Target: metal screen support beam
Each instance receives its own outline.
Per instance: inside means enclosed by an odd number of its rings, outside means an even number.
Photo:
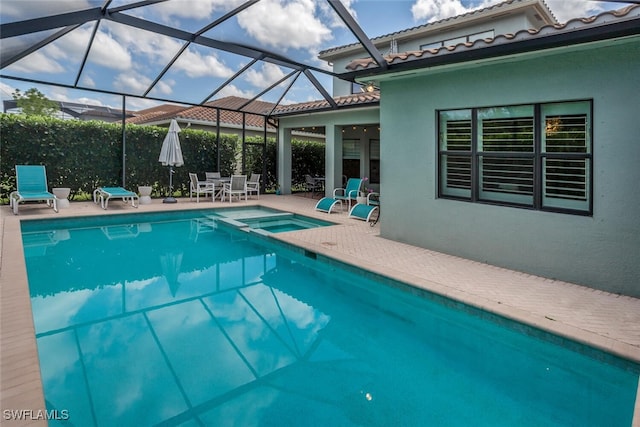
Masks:
[[[242,174],[246,174],[246,114],[244,111],[242,114],[242,145],[241,154],[242,158],[241,160]]]
[[[327,0],[330,5],[360,42],[368,53],[370,54],[372,58],[382,70],[386,70],[389,66],[383,56],[375,46],[359,25],[354,19],[342,3],[338,0]]]
[[[220,109],[216,107],[216,153],[217,157],[216,166],[217,164],[216,170],[217,172],[221,172],[220,165],[221,161],[220,142]]]
[[[65,28],[37,43],[9,58],[0,58],[0,68],[4,68],[20,60],[41,48],[57,40],[63,36],[74,30],[81,25],[73,25]]]
[[[262,161],[262,180],[260,186],[260,192],[264,194],[266,186],[267,174],[267,163],[266,165],[267,157],[267,137],[268,131],[267,122],[267,118],[265,115],[263,118],[264,122],[263,133]]]
[[[309,80],[322,95],[326,101],[330,104],[333,109],[335,109],[338,107],[336,102],[333,98],[311,72],[309,69],[305,69],[303,72]]]
[[[126,96],[123,95],[122,98],[122,187],[126,189],[126,109],[125,111],[126,103]]]

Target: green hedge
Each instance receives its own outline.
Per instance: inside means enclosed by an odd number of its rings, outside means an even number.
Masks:
[[[9,193],[15,189],[15,164],[42,164],[46,166],[49,187],[71,187],[72,196],[81,192],[90,193],[98,186],[122,185],[122,124],[91,121],[62,120],[49,117],[1,114],[0,119],[0,197],[6,199]],[[126,154],[126,187],[134,189],[139,185],[152,185],[157,195],[164,195],[168,191],[169,179],[169,169],[158,161],[161,146],[167,132],[166,128],[150,126],[125,125]],[[175,190],[188,193],[188,172],[193,171],[203,172],[214,170],[217,156],[215,133],[188,129],[180,132],[180,140],[185,162],[184,166],[176,168],[173,180]],[[236,151],[239,138],[235,135],[221,135],[221,172],[229,175],[236,167]]]
[[[72,189],[71,198],[80,193],[91,193],[97,186],[121,185],[122,175],[122,124],[96,121],[61,120],[49,117],[0,114],[0,199],[6,201],[10,192],[15,190],[15,164],[42,164],[46,166],[49,187],[68,187]],[[167,128],[152,126],[125,125],[126,154],[126,187],[135,190],[138,185],[153,185],[155,196],[164,196],[168,192],[169,178],[169,168],[161,165],[158,159],[162,143],[167,133]],[[189,184],[188,173],[194,171],[202,175],[207,171],[214,171],[217,157],[215,132],[186,129],[179,134],[185,165],[177,167],[173,178],[174,190],[188,195]],[[294,184],[304,184],[304,174],[324,175],[324,143],[292,140],[292,179]],[[228,176],[241,167],[240,162],[241,141],[237,135],[221,135],[221,175]],[[276,154],[277,146],[274,138],[268,138],[266,149],[266,175],[262,179],[268,191],[274,191],[276,182]],[[246,173],[263,173],[262,145],[246,145],[245,156]],[[263,138],[248,138],[247,142],[261,143]]]
[[[304,188],[305,174],[323,176],[325,172],[325,145],[319,142],[296,140],[292,140],[292,184],[299,189]],[[274,138],[268,138],[266,149],[266,166],[267,176],[262,178],[268,192],[276,189],[277,178],[277,145]],[[245,152],[245,164],[247,173],[262,173],[262,146],[254,145],[247,145]],[[247,138],[247,142],[262,142],[263,138]]]

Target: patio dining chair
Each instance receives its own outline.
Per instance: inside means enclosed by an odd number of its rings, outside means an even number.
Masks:
[[[205,177],[206,181],[214,181],[221,178],[221,173],[219,172],[205,172]]]
[[[259,199],[260,186],[260,180],[261,174],[258,174],[252,173],[250,177],[247,182],[247,193],[249,194],[254,193],[256,194],[258,199]]]
[[[195,192],[197,204],[199,201],[199,194],[211,195],[213,201],[214,197],[215,191],[215,186],[214,182],[203,181],[199,181],[197,174],[193,173],[189,173],[190,181],[190,201],[192,200],[192,196]]]
[[[228,195],[230,204],[234,195],[238,197],[238,201],[244,193],[245,199],[247,201],[247,175],[232,175],[230,182],[224,184],[222,195],[222,200],[223,202]]]
[[[309,174],[305,174],[305,184],[306,190],[307,192],[311,192],[311,197],[314,197],[316,191],[321,191],[323,187],[322,182],[321,182],[317,180]]]

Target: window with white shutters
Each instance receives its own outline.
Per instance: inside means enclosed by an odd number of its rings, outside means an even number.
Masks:
[[[591,191],[592,181],[591,101],[573,101],[568,102],[443,111],[439,111],[439,157],[438,162],[439,196],[538,209],[585,214],[590,214],[592,210]]]

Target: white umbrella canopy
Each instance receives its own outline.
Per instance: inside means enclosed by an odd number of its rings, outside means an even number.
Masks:
[[[169,130],[163,142],[160,154],[159,159],[163,166],[182,166],[184,163],[182,152],[178,136],[178,134],[181,130],[175,119],[172,119],[170,125]]]
[[[178,134],[181,130],[175,119],[172,119],[170,125],[169,130],[163,142],[160,154],[159,159],[163,166],[170,166],[170,196],[164,199],[164,203],[177,203],[176,199],[172,197],[173,191],[172,182],[173,168],[174,166],[178,167],[183,165],[184,163],[182,152],[178,136]]]

